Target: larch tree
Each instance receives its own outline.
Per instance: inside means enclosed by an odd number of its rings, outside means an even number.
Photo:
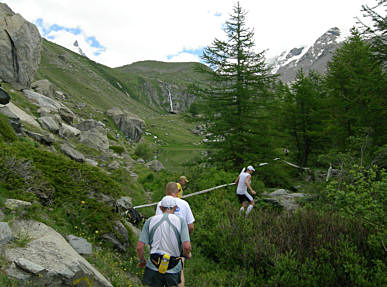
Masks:
[[[198,71],[209,76],[209,84],[196,87],[196,93],[204,98],[208,123],[208,130],[211,135],[208,142],[213,148],[212,161],[221,162],[224,167],[239,167],[246,163],[252,163],[268,155],[270,150],[270,139],[268,135],[270,129],[269,116],[265,104],[271,99],[271,84],[273,80],[265,63],[264,52],[255,53],[254,31],[246,26],[246,13],[238,2],[233,8],[233,12],[223,28],[226,34],[226,40],[215,39],[211,46],[205,48],[202,57],[208,68],[199,67]]]

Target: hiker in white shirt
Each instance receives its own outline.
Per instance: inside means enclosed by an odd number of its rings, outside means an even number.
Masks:
[[[166,195],[169,195],[175,197],[176,199],[177,208],[174,214],[179,216],[183,218],[186,222],[188,226],[189,232],[191,235],[194,229],[194,222],[195,220],[188,202],[182,199],[178,198],[178,187],[176,183],[174,182],[169,182],[166,186]],[[161,213],[160,206],[160,202],[159,202],[156,209],[156,215],[162,214]]]
[[[173,214],[177,207],[175,198],[171,196],[166,196],[162,199],[160,207],[161,214],[153,216],[146,221],[143,227],[136,249],[139,260],[139,268],[145,268],[143,278],[143,282],[150,286],[177,286],[181,281],[181,272],[183,265],[181,255],[187,258],[191,258],[191,250],[190,239],[187,224],[183,219]],[[146,244],[150,244],[150,258],[146,261],[144,253],[144,248]]]
[[[166,194],[175,198],[177,207],[174,213],[176,215],[180,217],[186,222],[188,226],[189,234],[193,233],[194,227],[194,222],[195,220],[190,207],[188,203],[185,200],[178,198],[178,192],[179,192],[177,184],[174,182],[169,182],[166,186]],[[181,272],[181,283],[177,286],[179,287],[183,287],[184,285],[184,257],[182,261],[183,265]],[[160,206],[161,202],[159,202],[156,209],[156,215],[162,214],[161,213]]]
[[[236,195],[238,196],[238,199],[242,206],[240,209],[241,214],[242,213],[244,212],[246,207],[247,207],[246,214],[246,216],[250,213],[254,206],[254,201],[252,196],[248,193],[247,188],[248,188],[254,196],[256,193],[252,188],[250,184],[251,182],[251,177],[252,173],[256,170],[250,165],[245,169],[247,170],[242,171],[235,181],[237,185]]]

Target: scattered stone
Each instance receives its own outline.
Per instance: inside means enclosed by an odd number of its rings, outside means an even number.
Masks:
[[[64,154],[68,156],[72,159],[79,162],[84,162],[85,160],[85,156],[81,153],[70,146],[66,143],[60,145],[61,150]]]
[[[32,138],[36,141],[42,144],[47,145],[52,145],[54,142],[55,141],[53,136],[50,134],[45,135],[33,132],[26,130],[25,131],[25,132],[28,136]]]
[[[7,222],[0,222],[0,247],[4,244],[5,244],[12,240],[12,233],[10,228]]]
[[[19,258],[14,261],[15,265],[26,271],[34,274],[38,274],[41,273],[46,270],[43,266],[36,264],[24,258]]]
[[[90,165],[93,166],[97,167],[98,166],[98,162],[94,160],[90,159],[85,159],[85,162]]]
[[[31,206],[31,203],[29,202],[16,199],[7,199],[5,202],[5,207],[11,210],[15,210],[19,208],[20,207],[27,207]]]
[[[50,116],[39,117],[38,121],[44,129],[46,129],[56,134],[58,134],[60,129],[61,125],[62,124],[57,121],[57,118]]]
[[[153,160],[149,162],[146,165],[147,167],[152,169],[153,171],[158,172],[164,169],[165,169],[165,168],[161,162],[157,160]]]
[[[66,239],[69,243],[74,249],[74,250],[78,252],[78,254],[85,255],[85,254],[88,255],[92,254],[92,246],[86,239],[73,235],[69,235],[65,237],[67,238]]]
[[[120,168],[120,163],[117,161],[113,161],[108,165],[108,169],[115,170]]]

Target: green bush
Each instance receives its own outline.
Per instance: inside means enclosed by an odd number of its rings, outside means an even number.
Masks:
[[[125,152],[125,149],[121,146],[110,146],[109,148],[116,153],[121,155],[121,154]]]
[[[142,158],[147,161],[152,159],[153,157],[153,150],[150,146],[150,145],[144,143],[139,143],[135,149],[135,155],[140,158]]]
[[[12,142],[17,140],[17,137],[13,129],[9,123],[9,121],[7,117],[1,114],[0,115],[0,141],[1,139],[8,142]]]

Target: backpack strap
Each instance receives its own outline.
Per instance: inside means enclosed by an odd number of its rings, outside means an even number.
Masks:
[[[149,235],[150,241],[150,245],[152,244],[153,240],[154,234],[158,227],[165,221],[169,222],[168,223],[172,228],[175,234],[177,240],[179,244],[180,245],[181,245],[180,234],[177,228],[171,222],[168,217],[168,214],[164,215],[163,215],[162,219],[157,223],[154,225],[150,231]]]

